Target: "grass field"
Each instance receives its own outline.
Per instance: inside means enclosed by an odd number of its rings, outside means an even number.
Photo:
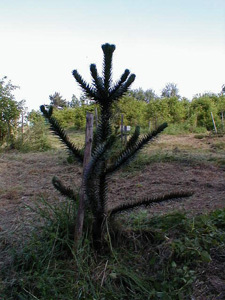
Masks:
[[[225,232],[225,136],[193,135],[175,136],[163,135],[139,155],[135,160],[111,179],[109,195],[109,205],[114,207],[122,201],[137,200],[142,197],[180,190],[190,190],[194,192],[192,197],[139,209],[121,215],[114,220],[120,234],[105,235],[106,252],[98,255],[93,250],[88,233],[84,238],[82,247],[76,255],[71,251],[72,243],[72,231],[76,207],[62,198],[52,186],[51,181],[54,174],[72,186],[80,187],[82,168],[68,162],[66,152],[61,148],[56,140],[52,139],[53,149],[46,152],[24,153],[12,151],[0,154],[0,231],[1,251],[0,258],[1,279],[0,283],[3,299],[143,299],[225,299],[225,293]],[[82,146],[83,134],[70,131],[72,138]]]

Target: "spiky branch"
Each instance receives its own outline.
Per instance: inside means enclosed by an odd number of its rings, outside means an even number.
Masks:
[[[48,111],[43,104],[40,108],[40,109],[44,116],[48,121],[50,123],[50,127],[52,131],[67,148],[77,161],[82,162],[83,160],[83,155],[82,150],[76,147],[70,140],[64,130],[60,125],[58,121],[53,117],[52,118],[53,108],[51,105]]]
[[[135,136],[134,135],[132,141],[128,143],[124,150],[120,153],[118,158],[115,163],[106,170],[107,175],[116,171],[125,164],[129,162],[132,159],[134,159],[136,154],[145,146],[152,140],[168,126],[167,123],[165,123],[161,125],[155,130],[153,132],[146,135],[139,140],[137,140],[137,132]]]
[[[135,75],[133,74],[130,75],[130,71],[126,69],[122,75],[119,81],[112,87],[112,61],[113,53],[115,50],[115,45],[111,45],[107,43],[102,45],[103,55],[103,77],[100,77],[95,64],[91,64],[90,69],[93,80],[93,87],[87,84],[80,74],[75,70],[73,71],[73,75],[78,84],[79,84],[87,96],[95,100],[100,107],[100,116],[98,128],[98,138],[99,144],[104,142],[104,140],[107,140],[111,133],[111,127],[110,120],[112,116],[112,105],[113,101],[117,100],[125,94],[128,90],[130,86],[135,79]]]
[[[180,199],[185,197],[189,197],[193,195],[193,192],[189,191],[180,191],[176,192],[172,192],[168,194],[163,195],[150,198],[145,198],[141,200],[140,199],[137,201],[129,201],[128,203],[124,203],[111,210],[109,210],[109,213],[111,216],[124,211],[127,210],[133,209],[144,205],[147,206],[152,205],[150,204],[165,202],[171,200],[175,200]]]
[[[112,78],[112,59],[113,53],[115,50],[115,45],[111,45],[107,43],[103,45],[102,44],[102,49],[104,54],[103,65],[104,86],[107,95],[110,89]]]
[[[66,197],[75,201],[77,201],[78,197],[78,196],[75,192],[75,191],[68,187],[64,186],[64,185],[58,178],[54,176],[52,180],[52,182],[55,188],[64,196],[66,196]]]

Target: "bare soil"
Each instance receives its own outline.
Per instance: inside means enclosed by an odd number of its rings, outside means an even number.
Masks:
[[[178,162],[161,162],[153,163],[144,167],[140,170],[133,173],[118,173],[112,179],[109,189],[109,204],[112,208],[122,201],[136,201],[144,197],[155,196],[175,191],[188,190],[194,191],[194,195],[187,199],[158,205],[151,206],[151,213],[157,213],[166,212],[179,209],[194,213],[202,213],[224,207],[225,205],[225,165],[219,165],[207,162],[182,160]],[[52,202],[60,201],[61,197],[52,185],[51,181],[53,176],[57,176],[64,182],[70,186],[79,188],[81,181],[82,169],[76,165],[67,163],[65,151],[60,150],[56,152],[52,151],[44,153],[27,153],[25,154],[12,152],[6,153],[0,155],[0,231],[14,231],[16,227],[29,223],[29,213],[31,213],[25,206],[30,205],[41,197]],[[225,138],[219,139],[197,139],[192,135],[178,137],[164,136],[153,145],[155,149],[173,150],[175,155],[190,149],[193,151],[197,149],[203,153],[210,150],[209,155],[215,154],[215,146],[219,143],[225,146]]]
[[[185,159],[183,161],[175,162],[156,162],[149,165],[145,166],[140,170],[132,173],[125,173],[119,172],[112,179],[109,189],[109,207],[115,207],[122,201],[136,201],[145,197],[161,195],[170,192],[185,190],[193,191],[195,193],[190,198],[178,200],[152,206],[149,211],[153,214],[156,214],[181,210],[191,213],[198,214],[219,208],[225,207],[225,165],[219,165],[215,163],[210,163],[206,161],[189,161]],[[33,221],[34,215],[27,207],[42,197],[54,204],[62,200],[62,198],[52,185],[51,181],[53,176],[57,176],[69,186],[79,188],[81,181],[82,169],[76,165],[68,163],[66,159],[66,153],[61,150],[42,153],[30,153],[24,154],[12,152],[6,153],[0,155],[0,232],[18,232],[19,229],[25,229]],[[215,145],[225,145],[225,138],[215,139],[197,139],[192,135],[178,137],[162,136],[153,147],[156,149],[173,150],[174,155],[197,150],[209,155],[218,154],[215,150]],[[220,150],[219,154],[225,156],[225,151]]]

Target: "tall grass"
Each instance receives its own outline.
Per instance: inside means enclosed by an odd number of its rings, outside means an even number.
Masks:
[[[140,213],[123,214],[114,220],[117,231],[111,232],[110,226],[106,226],[105,235],[105,246],[102,253],[98,254],[93,250],[92,243],[89,233],[83,238],[82,244],[75,256],[73,249],[73,230],[76,207],[73,203],[65,203],[55,206],[50,205],[42,199],[42,205],[37,206],[36,211],[43,221],[42,226],[33,230],[32,237],[22,249],[18,250],[14,249],[12,253],[13,259],[12,263],[5,264],[1,271],[2,279],[3,299],[39,299],[43,300],[50,299],[164,299],[191,299],[193,283],[199,275],[199,268],[204,267],[212,261],[211,251],[217,251],[219,256],[225,249],[225,210],[219,210],[207,215],[198,216],[190,219],[183,214],[179,213],[159,217],[149,218],[146,211],[140,210]]]

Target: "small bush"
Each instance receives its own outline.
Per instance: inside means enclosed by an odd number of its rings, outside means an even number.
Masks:
[[[207,129],[204,127],[195,127],[191,125],[187,122],[182,123],[169,124],[169,126],[165,129],[164,134],[173,135],[179,135],[191,133],[207,133]]]
[[[49,137],[48,128],[44,122],[37,122],[26,129],[25,133],[22,135],[21,133],[19,136],[14,142],[13,144],[13,148],[22,152],[41,151],[46,151],[52,148],[51,144],[49,141]]]

